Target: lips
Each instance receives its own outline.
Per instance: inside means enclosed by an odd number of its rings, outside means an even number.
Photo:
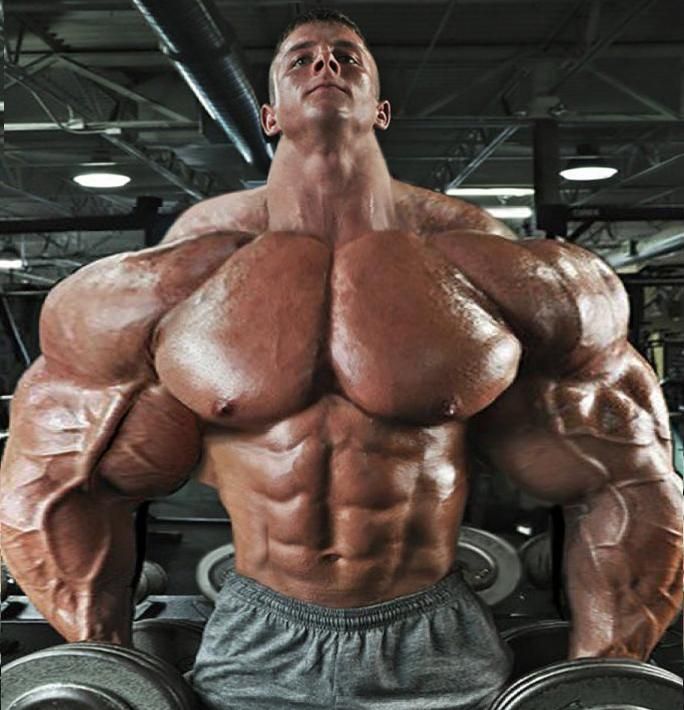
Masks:
[[[307,94],[313,93],[315,91],[322,88],[333,88],[343,92],[344,93],[349,93],[344,88],[336,84],[325,82],[326,83],[321,83],[315,86],[308,91]]]

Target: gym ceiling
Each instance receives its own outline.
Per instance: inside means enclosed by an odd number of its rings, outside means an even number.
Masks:
[[[563,165],[585,145],[619,170],[615,177],[602,182],[561,182],[557,200],[571,206],[614,206],[644,209],[642,219],[569,224],[568,233],[579,243],[599,250],[625,248],[676,224],[651,208],[684,208],[684,3],[678,0],[442,0],[411,2],[325,2],[348,15],[360,25],[379,65],[383,96],[393,103],[393,125],[380,139],[391,173],[400,180],[442,191],[447,187],[533,187],[536,131],[538,164]],[[130,214],[140,196],[161,198],[161,212],[174,213],[205,197],[262,183],[264,170],[248,163],[223,130],[206,113],[132,0],[6,0],[4,8],[5,89],[4,146],[0,179],[0,222]],[[272,0],[212,0],[232,33],[231,50],[241,61],[258,103],[267,99],[267,71],[277,37],[285,25],[300,12],[318,4]],[[0,237],[5,248],[21,239],[23,251],[34,260],[27,281],[48,283],[74,267],[56,260],[74,255],[74,244],[52,239],[39,229],[9,236],[9,227]],[[81,221],[75,229],[80,264],[100,254],[143,245],[139,237],[120,228],[90,238]],[[71,178],[92,163],[112,163],[132,180],[123,189],[81,189]],[[534,197],[472,199],[483,204],[534,205]],[[557,143],[538,140],[540,122],[557,126]],[[681,250],[653,263],[684,266]],[[512,223],[519,232],[534,233],[534,221]]]

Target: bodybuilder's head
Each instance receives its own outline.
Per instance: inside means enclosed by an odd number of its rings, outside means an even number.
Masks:
[[[376,127],[384,130],[390,123],[390,103],[379,99],[380,83],[376,64],[357,25],[343,14],[331,10],[317,9],[296,18],[285,30],[278,40],[269,72],[269,103],[262,107],[262,123],[267,136],[294,135],[312,121],[334,124],[344,122],[363,132]]]

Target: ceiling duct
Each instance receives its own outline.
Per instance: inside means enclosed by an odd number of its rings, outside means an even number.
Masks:
[[[235,35],[211,0],[132,0],[161,42],[163,51],[173,62],[204,108],[222,129],[246,161],[264,172],[268,171],[273,153],[261,129],[257,97],[246,75]]]
[[[678,226],[672,226],[658,232],[651,236],[634,242],[632,253],[626,253],[620,249],[602,253],[603,258],[614,268],[618,268],[639,263],[655,257],[672,253],[684,249],[684,227]]]

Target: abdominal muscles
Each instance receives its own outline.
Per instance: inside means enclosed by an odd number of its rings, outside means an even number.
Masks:
[[[374,603],[417,591],[443,578],[453,565],[458,531],[467,494],[463,424],[456,421],[429,427],[399,425],[367,415],[341,396],[326,395],[307,409],[261,432],[237,432],[214,426],[205,433],[205,459],[199,478],[214,484],[232,519],[237,571],[283,593],[307,601],[331,606],[348,607]]]

